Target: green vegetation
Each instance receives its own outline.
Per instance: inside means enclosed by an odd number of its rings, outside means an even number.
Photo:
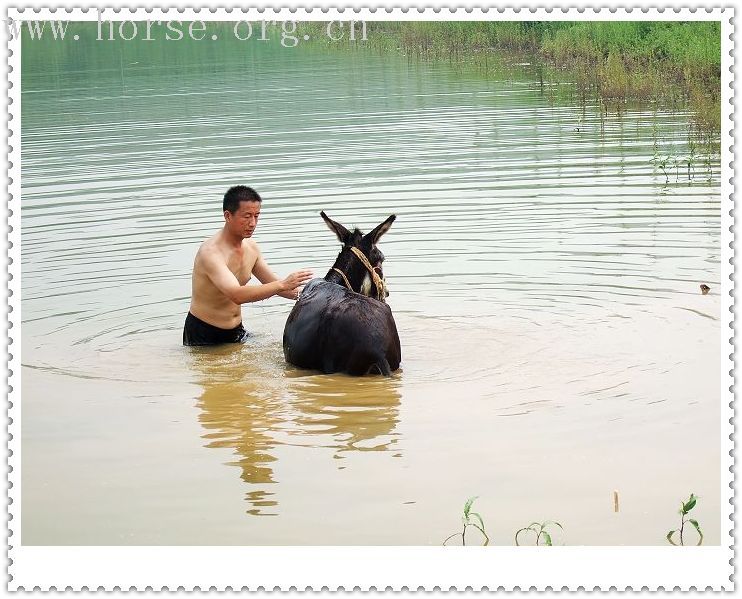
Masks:
[[[695,529],[699,535],[699,539],[696,545],[701,545],[703,541],[703,534],[697,521],[686,517],[695,506],[697,502],[697,498],[692,492],[687,502],[682,503],[679,512],[681,519],[680,529],[670,530],[666,537],[668,541],[673,545],[684,545],[684,530],[685,524],[689,522]],[[673,539],[675,533],[679,533],[679,543],[676,543]]]
[[[631,101],[689,105],[694,112],[697,126],[705,132],[720,130],[721,27],[719,22],[535,22],[441,22],[420,21],[416,22],[367,22],[368,45],[384,51],[397,51],[422,58],[446,58],[459,61],[471,61],[486,65],[497,60],[503,52],[525,55],[529,61],[537,61],[542,83],[568,77],[577,83],[576,92],[584,97],[591,93],[601,98],[608,108],[619,110],[622,104]]]
[[[534,522],[528,526],[517,531],[515,535],[515,543],[518,547],[520,545],[518,538],[520,534],[528,531],[533,532],[536,536],[535,541],[535,545],[538,546],[541,544],[541,538],[543,537],[545,545],[552,546],[552,539],[550,534],[545,530],[549,525],[554,524],[563,530],[562,526],[559,522],[551,521],[546,521],[542,523]]]
[[[650,161],[656,171],[660,171],[665,176],[665,185],[669,184],[670,180],[670,175],[674,173],[676,183],[680,181],[681,177],[690,183],[698,176],[697,166],[701,166],[705,175],[710,178],[712,173],[711,158],[711,152],[710,148],[706,148],[706,154],[700,154],[696,143],[691,139],[688,144],[688,152],[681,155],[678,155],[673,152],[669,154],[660,154],[656,148],[654,154]]]
[[[684,545],[685,524],[690,523],[699,535],[697,545],[701,545],[703,541],[703,534],[696,519],[686,518],[697,503],[697,497],[692,492],[687,502],[681,502],[679,513],[681,517],[681,521],[679,529],[670,530],[666,536],[667,541],[673,545]],[[470,497],[464,505],[462,519],[463,527],[462,532],[451,534],[443,543],[444,547],[452,538],[461,536],[462,545],[466,546],[466,532],[468,527],[472,526],[481,532],[485,540],[484,545],[489,545],[489,538],[485,531],[484,521],[480,514],[471,511],[473,503],[477,497]],[[552,534],[546,528],[556,526],[563,531],[563,527],[559,522],[547,520],[543,522],[533,522],[527,526],[518,530],[515,534],[515,545],[520,547],[519,536],[531,532],[535,537],[535,546],[553,546]],[[677,532],[680,542],[675,542],[674,538]],[[617,501],[614,493],[614,502]]]
[[[585,21],[577,22],[559,21],[543,22],[531,21],[509,22],[484,21],[450,22],[411,21],[407,22],[368,22],[369,41],[379,32],[399,39],[405,49],[425,50],[429,52],[466,52],[493,48],[527,51],[541,51],[548,55],[562,58],[577,57],[595,62],[614,54],[639,61],[647,59],[660,60],[683,67],[720,68],[721,32],[719,22],[611,22]]]
[[[464,506],[462,519],[463,529],[461,533],[455,533],[447,538],[443,543],[444,546],[451,539],[460,535],[462,539],[462,545],[466,546],[466,532],[468,527],[471,526],[479,530],[484,537],[484,546],[489,545],[489,538],[485,531],[485,526],[481,515],[475,512],[471,512],[471,508],[474,502],[477,497],[471,497],[466,502]],[[475,517],[479,524],[472,521]]]

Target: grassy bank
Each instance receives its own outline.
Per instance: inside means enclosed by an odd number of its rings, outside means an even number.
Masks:
[[[368,46],[428,58],[447,58],[455,60],[483,60],[495,53],[527,54],[554,70],[545,77],[568,77],[574,80],[580,93],[596,93],[609,107],[618,108],[627,101],[687,103],[694,111],[698,127],[711,133],[720,129],[721,28],[719,22],[425,22],[368,22]]]

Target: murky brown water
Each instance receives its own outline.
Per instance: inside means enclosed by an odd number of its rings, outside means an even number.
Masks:
[[[535,520],[558,519],[566,531],[554,541],[575,544],[660,544],[676,523],[678,502],[693,492],[701,497],[695,512],[710,545],[720,543],[720,203],[718,158],[662,174],[651,163],[653,156],[688,156],[687,115],[634,110],[602,121],[596,106],[551,105],[526,68],[516,82],[388,56],[254,45],[240,52],[131,44],[100,48],[93,43],[49,61],[28,52],[24,59],[22,110],[22,544],[438,544],[459,529],[463,502],[474,494],[494,544],[512,544],[513,532]],[[316,375],[286,367],[280,338],[291,303],[277,298],[244,307],[245,324],[254,336],[246,346],[188,350],[179,344],[190,291],[190,268],[198,243],[221,227],[221,194],[236,182],[254,185],[266,199],[256,238],[273,269],[282,274],[304,266],[324,274],[339,248],[317,212],[366,230],[393,212],[399,217],[381,244],[403,351],[403,369],[390,379]],[[613,489],[620,492],[621,512],[613,513]],[[699,294],[701,281],[712,286],[709,296]]]

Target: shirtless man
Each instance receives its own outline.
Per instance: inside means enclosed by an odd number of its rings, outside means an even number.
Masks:
[[[262,257],[257,243],[251,239],[257,225],[262,199],[253,189],[245,186],[236,186],[228,189],[223,201],[225,224],[222,230],[201,244],[195,258],[192,279],[192,296],[183,334],[183,345],[211,345],[243,342],[248,336],[242,324],[241,304],[258,301],[277,295],[294,300],[298,299],[298,287],[313,277],[309,270],[300,270],[281,280],[272,272]],[[260,285],[246,285],[253,274],[260,281]]]

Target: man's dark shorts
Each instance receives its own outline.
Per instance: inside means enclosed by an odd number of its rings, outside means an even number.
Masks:
[[[193,315],[189,312],[186,318],[183,334],[183,344],[187,346],[203,346],[224,344],[231,343],[242,343],[248,338],[248,334],[241,323],[236,327],[232,329],[224,329],[216,327],[201,320]]]

